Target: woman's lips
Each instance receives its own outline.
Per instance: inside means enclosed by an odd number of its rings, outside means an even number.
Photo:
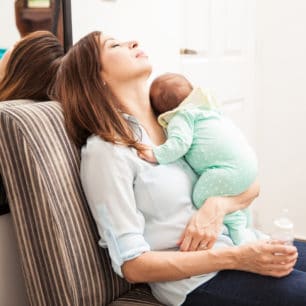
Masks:
[[[136,53],[136,58],[143,57],[147,57],[145,58],[149,57],[142,51],[138,51],[140,52]]]

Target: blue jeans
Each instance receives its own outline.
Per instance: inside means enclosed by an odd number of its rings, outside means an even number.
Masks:
[[[306,306],[306,243],[298,242],[294,242],[298,249],[299,257],[292,273],[286,277],[280,278],[275,278],[267,276],[262,276],[257,274],[239,271],[229,270],[225,270],[218,273],[214,278],[200,286],[188,294],[183,306],[273,306]]]

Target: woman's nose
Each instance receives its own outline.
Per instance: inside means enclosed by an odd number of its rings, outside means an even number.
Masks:
[[[128,44],[129,48],[132,48],[130,49],[138,47],[139,43],[137,41],[133,40],[134,41],[129,41]]]

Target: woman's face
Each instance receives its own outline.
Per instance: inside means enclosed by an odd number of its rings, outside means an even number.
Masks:
[[[112,85],[114,83],[131,81],[134,79],[144,78],[148,78],[152,70],[152,68],[148,60],[148,56],[141,50],[140,50],[136,41],[131,41],[121,42],[109,36],[101,35],[100,39],[101,49],[102,74],[102,78],[108,85]]]

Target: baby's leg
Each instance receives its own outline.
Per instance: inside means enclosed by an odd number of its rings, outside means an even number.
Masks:
[[[202,206],[207,198],[214,196],[221,196],[236,195],[244,191],[245,187],[240,184],[240,180],[235,178],[235,176],[230,169],[218,168],[213,168],[207,170],[200,176],[193,189],[193,203],[198,208]],[[243,242],[256,240],[256,238],[253,232],[247,228],[248,221],[247,216],[243,211],[236,211],[225,216],[224,223],[228,228],[230,236],[235,244],[238,245]]]
[[[210,168],[205,170],[199,178],[196,183],[193,190],[193,201],[194,205],[198,208],[202,206],[207,198],[214,196],[222,196],[235,195],[239,194],[245,190],[245,186],[241,186],[241,180],[235,172],[230,169],[220,168]]]
[[[239,210],[239,211],[234,212],[226,215],[223,221],[224,225],[228,228],[229,234],[235,245],[239,245],[245,243],[255,241],[257,240],[256,234],[254,232],[251,228],[248,228],[247,219],[245,213]]]

